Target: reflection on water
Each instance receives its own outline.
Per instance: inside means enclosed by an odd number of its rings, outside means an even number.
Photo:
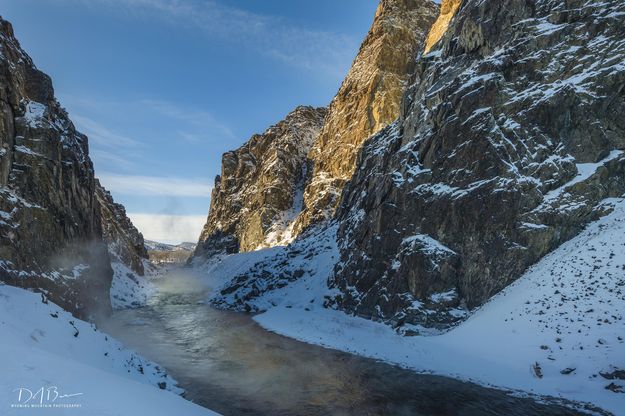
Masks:
[[[531,400],[510,397],[502,392],[441,377],[421,375],[376,361],[303,343],[268,332],[257,325],[249,315],[217,310],[201,303],[207,291],[189,271],[176,269],[159,283],[160,292],[144,308],[116,312],[111,319],[100,324],[102,328],[142,354],[164,366],[187,392],[185,397],[225,415],[521,415],[572,415],[578,413],[562,407],[541,405]]]

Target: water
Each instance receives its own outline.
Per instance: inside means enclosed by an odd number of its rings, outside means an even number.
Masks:
[[[540,404],[532,400],[512,397],[502,392],[438,376],[421,375],[380,362],[304,343],[268,332],[254,322],[250,315],[218,310],[199,302],[205,299],[207,291],[189,271],[176,269],[158,284],[160,289],[144,308],[117,312],[107,321],[100,324],[102,328],[130,347],[165,367],[187,392],[185,397],[201,405],[226,415],[441,415],[574,415],[578,412],[553,404]]]

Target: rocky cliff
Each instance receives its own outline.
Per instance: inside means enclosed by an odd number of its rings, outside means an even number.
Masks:
[[[331,217],[338,202],[343,185],[352,176],[358,151],[366,138],[397,118],[404,89],[416,57],[422,51],[426,35],[437,14],[437,6],[429,0],[382,0],[377,9],[373,24],[359,51],[347,76],[326,114],[324,110],[301,107],[289,115],[286,119],[263,134],[254,136],[239,149],[223,156],[222,173],[215,182],[208,219],[200,238],[194,257],[205,258],[215,253],[246,251],[289,243],[309,225]]]
[[[320,132],[326,112],[324,108],[298,107],[284,119],[261,134],[252,136],[240,149],[223,154],[221,175],[216,178],[207,222],[203,229],[195,252],[196,256],[207,257],[214,253],[248,251],[261,247],[289,243],[294,236],[293,229],[294,220],[302,209],[303,190],[308,168],[307,155],[314,140]]]
[[[100,207],[101,219],[103,231],[103,237],[108,246],[109,252],[112,258],[126,265],[131,270],[140,276],[144,276],[144,263],[148,258],[148,253],[144,243],[143,235],[138,231],[127,216],[124,206],[115,202],[109,191],[108,192],[96,178],[96,198]]]
[[[263,261],[235,276],[214,299],[219,306],[261,311],[273,295],[264,294],[303,278],[308,282],[329,276],[325,305],[412,331],[448,328],[520,276],[530,266],[579,232],[588,224],[611,211],[610,198],[625,195],[625,86],[625,4],[619,1],[590,2],[581,0],[465,0],[447,20],[448,27],[442,36],[433,27],[433,48],[425,55],[416,54],[414,67],[397,120],[366,141],[356,160],[356,170],[341,195],[341,203],[330,226],[320,226],[277,254],[269,253]],[[332,273],[318,273],[316,264],[335,264]],[[336,229],[337,255],[326,240]]]
[[[338,216],[341,257],[330,284],[342,292],[334,300],[336,306],[362,316],[387,321],[445,327],[461,317],[463,310],[479,305],[520,276],[529,266],[611,209],[601,201],[625,193],[625,56],[625,5],[622,1],[550,0],[525,1],[515,0],[466,0],[436,48],[419,60],[403,102],[400,119],[367,142],[359,158],[356,172],[345,192]]]
[[[322,131],[310,151],[308,156],[313,165],[311,177],[307,182],[304,198],[304,210],[297,220],[296,231],[300,231],[310,224],[332,217],[344,185],[354,172],[356,157],[361,146],[368,137],[396,119],[399,115],[401,99],[410,73],[416,58],[423,49],[424,41],[437,13],[437,6],[431,0],[383,0],[379,3],[371,29],[364,40],[348,74],[328,109],[328,115]]]
[[[103,243],[99,207],[95,197],[96,185],[92,164],[88,155],[87,138],[76,131],[66,112],[56,100],[50,78],[38,70],[15,38],[10,23],[0,19],[0,278],[5,282],[22,287],[37,288],[55,302],[82,317],[101,310],[111,310],[108,294],[112,272],[106,247]]]

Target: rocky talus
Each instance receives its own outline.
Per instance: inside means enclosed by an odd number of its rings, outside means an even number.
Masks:
[[[94,312],[111,310],[108,294],[112,273],[106,246],[103,242],[99,206],[95,197],[96,185],[92,163],[88,155],[87,138],[76,131],[66,112],[56,100],[50,78],[38,70],[14,37],[12,26],[7,21],[0,19],[0,277],[4,282],[18,286],[41,289],[44,301],[47,297],[77,315],[85,317]]]
[[[357,171],[344,193],[338,216],[341,257],[330,284],[341,291],[332,304],[360,316],[401,324],[408,323],[444,328],[463,316],[462,311],[479,305],[519,277],[533,263],[578,233],[586,224],[610,211],[606,198],[622,196],[625,191],[625,60],[625,5],[622,1],[550,0],[525,1],[466,0],[433,50],[419,60],[403,102],[401,118],[368,141],[359,157]]]
[[[114,201],[112,195],[96,180],[96,196],[100,209],[104,241],[107,243],[109,252],[112,258],[126,265],[131,270],[140,276],[144,276],[144,264],[148,257],[148,253],[144,243],[143,235],[138,231],[127,216],[124,206]]]
[[[310,224],[331,218],[338,203],[345,182],[350,179],[354,171],[358,151],[367,138],[399,117],[401,99],[417,55],[422,52],[425,38],[437,14],[437,7],[431,0],[383,0],[379,3],[371,29],[364,40],[348,74],[328,109],[328,115],[322,131],[308,154],[313,166],[304,195],[304,210],[299,216],[296,227],[298,232]]]
[[[295,219],[302,209],[304,183],[307,177],[308,162],[307,155],[315,138],[319,135],[326,113],[325,108],[298,107],[284,119],[261,134],[254,135],[239,149],[224,154],[222,158],[222,171],[215,181],[208,219],[201,234],[195,253],[196,257],[206,258],[215,253],[249,251],[262,247],[285,244],[294,238],[293,227]]]

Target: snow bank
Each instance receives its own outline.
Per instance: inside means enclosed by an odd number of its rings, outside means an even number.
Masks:
[[[215,414],[185,400],[176,394],[181,392],[173,380],[155,364],[124,348],[121,344],[99,331],[92,325],[76,319],[41,295],[6,285],[0,285],[0,414],[9,415],[43,411],[48,415],[136,415],[140,414],[161,415],[183,414],[189,416]],[[18,405],[47,406],[46,410],[17,408]],[[30,396],[31,392],[35,396],[27,401]]]

